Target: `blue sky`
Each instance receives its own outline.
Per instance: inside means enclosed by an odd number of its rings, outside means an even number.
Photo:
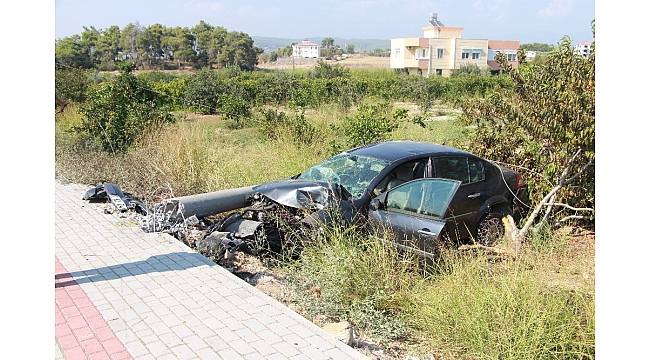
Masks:
[[[437,11],[440,19],[445,25],[465,27],[464,38],[510,39],[525,42],[539,42],[556,43],[564,35],[569,35],[576,42],[592,38],[590,22],[595,16],[594,0],[359,0],[344,1],[340,0],[301,1],[297,0],[157,0],[55,0],[56,26],[55,34],[57,38],[80,32],[85,24],[103,28],[112,25],[122,26],[130,22],[138,22],[143,25],[158,23],[171,26],[191,26],[201,20],[233,30],[244,31],[251,35],[296,38],[306,38],[316,36],[328,36],[348,38],[369,38],[386,39],[405,36],[418,36],[431,11]]]

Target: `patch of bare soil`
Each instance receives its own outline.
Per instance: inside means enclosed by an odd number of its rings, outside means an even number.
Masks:
[[[339,60],[323,60],[326,62],[332,64],[339,64],[348,68],[389,68],[390,64],[390,57],[385,57],[371,56],[360,54],[355,54],[345,59]],[[260,64],[258,64],[258,68],[278,70],[301,69],[309,69],[316,65],[319,59],[302,59],[280,58],[275,62],[271,62]]]

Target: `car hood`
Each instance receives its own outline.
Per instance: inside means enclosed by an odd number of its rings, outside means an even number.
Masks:
[[[294,179],[292,180],[274,181],[252,187],[255,192],[261,194],[278,203],[292,208],[305,209],[321,210],[328,207],[336,200],[348,200],[352,197],[347,190],[341,185],[327,182]]]

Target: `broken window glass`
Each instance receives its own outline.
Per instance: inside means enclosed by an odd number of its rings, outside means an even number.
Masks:
[[[300,175],[299,179],[315,181],[323,181],[342,185],[353,197],[357,198],[361,197],[370,183],[390,162],[375,158],[346,153],[342,153],[324,161],[310,168]]]

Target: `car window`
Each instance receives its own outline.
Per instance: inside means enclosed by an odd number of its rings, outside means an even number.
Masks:
[[[400,212],[424,215],[435,217],[443,217],[449,202],[455,193],[459,183],[455,181],[444,179],[428,179],[415,180],[389,191],[386,196],[386,209]]]
[[[473,159],[469,158],[471,159],[468,159],[469,171],[470,183],[472,183],[482,181],[485,179],[484,168],[483,163],[481,160]]]
[[[469,183],[470,179],[468,161],[466,157],[444,157],[442,158],[434,158],[434,166],[436,177],[447,179],[457,180],[464,184]]]
[[[376,196],[386,191],[396,187],[404,183],[417,179],[424,178],[426,170],[428,159],[418,159],[420,160],[411,161],[404,163],[393,170],[377,185],[373,191],[373,195]]]
[[[317,181],[324,181],[338,184],[343,186],[353,197],[357,198],[361,197],[366,190],[368,186],[375,178],[389,163],[384,160],[358,155],[351,153],[341,153],[330,158],[304,171],[297,179]]]

